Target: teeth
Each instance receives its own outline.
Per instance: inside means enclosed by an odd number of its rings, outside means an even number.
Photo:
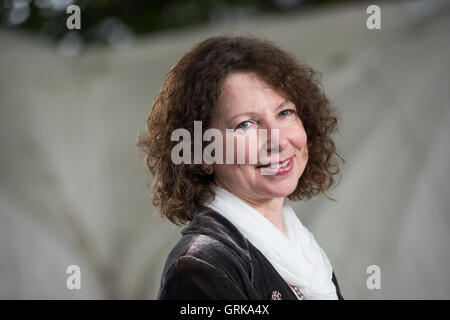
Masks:
[[[275,164],[273,164],[269,166],[269,168],[276,169],[278,169],[284,167],[288,165],[290,161],[290,159],[289,159],[284,162],[280,164],[281,163]]]

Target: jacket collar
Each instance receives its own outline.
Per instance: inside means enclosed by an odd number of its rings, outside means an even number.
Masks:
[[[193,234],[201,234],[210,236],[215,239],[218,240],[227,245],[231,244],[240,248],[248,252],[248,244],[247,240],[237,228],[226,218],[214,210],[208,207],[200,206],[187,226],[181,231],[182,235]]]

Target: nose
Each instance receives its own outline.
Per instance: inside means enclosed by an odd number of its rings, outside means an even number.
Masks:
[[[272,128],[268,130],[267,137],[267,144],[266,149],[268,153],[276,152],[281,153],[285,148],[288,142],[285,135],[284,136],[283,132],[284,131],[279,128]]]
[[[280,155],[287,145],[288,141],[285,132],[278,125],[267,122],[266,123],[263,129],[265,129],[260,136],[260,140],[262,136],[259,153],[260,155],[260,161],[265,164],[268,163],[277,163],[280,159]]]

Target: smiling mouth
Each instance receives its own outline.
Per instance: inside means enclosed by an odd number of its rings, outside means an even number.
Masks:
[[[291,157],[281,162],[277,163],[270,164],[264,165],[259,165],[256,167],[257,169],[262,168],[279,169],[288,166],[292,160],[293,157]]]

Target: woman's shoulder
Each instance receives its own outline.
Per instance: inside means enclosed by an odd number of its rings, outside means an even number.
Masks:
[[[226,218],[214,210],[208,207],[200,206],[195,213],[193,218],[187,226],[181,232],[183,236],[192,235],[203,235],[220,242],[233,249],[237,247],[248,252],[248,242],[239,230]]]
[[[157,298],[163,300],[206,299],[248,299],[246,285],[241,281],[241,277],[234,275],[231,269],[227,271],[218,264],[214,264],[197,256],[186,254],[178,257],[165,266]]]
[[[211,295],[205,283],[219,283],[224,287],[216,293],[224,295],[234,292],[232,297],[245,298],[245,294],[240,295],[243,286],[241,278],[245,278],[250,281],[251,274],[249,250],[247,241],[233,225],[219,214],[211,209],[201,206],[192,220],[182,231],[182,237],[170,252],[165,264],[162,276],[158,298],[165,299],[181,293],[188,294],[178,286],[190,287],[198,292],[190,292],[189,297],[195,296]]]
[[[244,237],[231,222],[212,209],[205,207],[200,207],[190,222],[181,232],[182,236],[170,253],[167,259],[167,268],[174,264],[177,260],[190,261],[201,261],[222,268],[228,268],[230,263],[234,264],[247,262],[250,258],[248,241]]]

